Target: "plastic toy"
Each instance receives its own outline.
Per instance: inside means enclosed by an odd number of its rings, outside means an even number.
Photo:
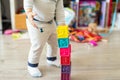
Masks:
[[[22,34],[20,33],[12,33],[12,37],[15,41],[16,40],[20,38]]]
[[[94,41],[93,40],[88,43],[93,46],[97,46],[98,44]]]
[[[69,39],[76,42],[80,42],[80,40],[74,35],[72,35],[68,38],[71,38]]]
[[[85,39],[84,36],[78,36],[78,38],[81,42],[82,41]]]
[[[3,33],[6,35],[10,35],[14,32],[10,29],[7,30]]]
[[[87,38],[92,38],[93,37],[91,33],[87,30],[84,30],[84,36]]]
[[[88,31],[92,33],[93,34],[98,34],[97,28],[97,24],[95,23],[90,23],[88,26]]]
[[[102,40],[102,36],[101,36],[97,33],[96,24],[97,23],[91,23],[88,28],[84,29],[85,30],[75,29],[69,29],[71,30],[70,35],[70,37],[69,37],[71,41],[74,41],[76,42],[87,43],[85,42],[89,43],[94,46],[97,46],[97,42]]]
[[[17,33],[21,31],[19,30],[15,30],[9,29],[5,31],[4,34],[7,35],[11,35],[13,33]]]

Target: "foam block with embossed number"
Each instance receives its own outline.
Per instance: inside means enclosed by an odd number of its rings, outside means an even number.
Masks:
[[[71,44],[69,44],[68,48],[60,48],[60,56],[71,56]]]
[[[60,38],[68,38],[69,35],[68,26],[58,26],[57,29],[57,37]]]

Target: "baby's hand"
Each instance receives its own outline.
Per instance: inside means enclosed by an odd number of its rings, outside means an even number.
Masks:
[[[36,28],[38,28],[33,19],[36,14],[31,11],[27,11],[29,12],[26,12],[26,14],[28,18],[28,19],[32,25]]]

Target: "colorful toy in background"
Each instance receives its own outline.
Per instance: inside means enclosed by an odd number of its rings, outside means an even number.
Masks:
[[[68,26],[59,26],[58,25],[57,30],[58,43],[60,50],[60,54],[61,58],[60,56],[61,68],[61,80],[70,80],[71,70],[71,45],[69,43],[69,35]]]
[[[28,39],[29,39],[29,36],[27,32],[19,31],[21,30],[15,30],[9,29],[5,31],[4,30],[4,35],[6,35],[11,36],[13,40]]]
[[[97,27],[95,23],[90,23],[92,24],[89,24],[88,28],[87,28],[83,30],[71,28],[69,29],[70,33],[70,38],[69,36],[70,40],[77,42],[86,43],[86,42],[92,45],[93,46],[97,46],[97,42],[100,41],[101,41],[102,37],[98,34],[97,30],[96,26]]]
[[[92,34],[96,34],[97,35],[98,34],[97,25],[96,23],[92,23],[88,24],[88,31],[92,33]]]
[[[96,8],[96,1],[80,1],[79,4],[79,19],[78,26],[86,26],[84,27],[88,26],[89,23],[92,23],[96,21],[96,10],[95,12]]]
[[[11,35],[13,40],[16,40],[20,38],[22,34],[20,30],[15,30],[9,29],[5,31],[4,30],[4,35]]]
[[[20,31],[21,30],[16,30],[8,29],[4,31],[4,35],[11,35],[13,33],[19,33]]]
[[[19,39],[22,35],[21,33],[12,33],[12,37],[14,41],[15,40]]]
[[[88,43],[92,46],[97,46],[98,45],[97,42],[96,42],[93,40],[92,40]]]
[[[72,9],[68,8],[64,8],[65,14],[65,21],[66,25],[71,25],[73,20],[75,16],[75,13]]]

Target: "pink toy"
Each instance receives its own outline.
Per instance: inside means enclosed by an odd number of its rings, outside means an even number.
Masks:
[[[11,35],[13,33],[17,33],[21,31],[19,30],[15,30],[9,29],[5,31],[4,34],[7,35]]]
[[[93,46],[97,46],[98,44],[94,41],[93,40],[88,43]]]
[[[3,33],[6,35],[11,35],[13,31],[10,29],[7,30]]]

